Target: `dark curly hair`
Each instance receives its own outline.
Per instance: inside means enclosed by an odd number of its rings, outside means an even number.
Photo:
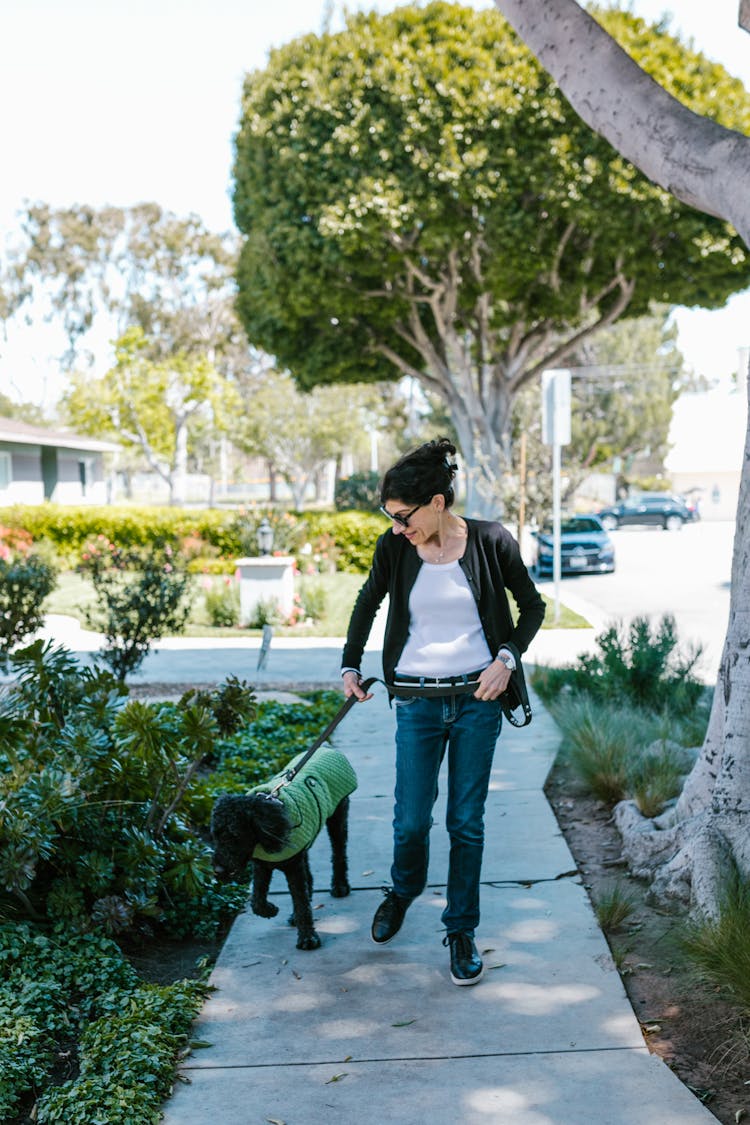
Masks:
[[[455,498],[452,483],[458,467],[454,460],[457,448],[446,438],[440,437],[418,447],[401,457],[384,475],[381,486],[381,505],[390,499],[398,499],[407,504],[426,504],[434,495],[443,494],[446,509],[453,504]]]

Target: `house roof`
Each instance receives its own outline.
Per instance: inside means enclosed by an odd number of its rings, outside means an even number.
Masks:
[[[119,444],[76,434],[68,430],[54,430],[44,426],[33,425],[19,420],[0,417],[0,442],[10,442],[20,444],[40,445],[94,452],[115,452],[121,448]]]

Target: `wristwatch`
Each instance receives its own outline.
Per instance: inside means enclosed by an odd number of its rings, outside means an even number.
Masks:
[[[516,662],[512,654],[508,649],[501,649],[498,653],[495,659],[496,659],[505,664],[512,673],[516,668]]]

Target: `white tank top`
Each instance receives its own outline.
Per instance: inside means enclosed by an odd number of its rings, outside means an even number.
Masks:
[[[483,632],[477,607],[464,573],[458,561],[445,564],[431,564],[423,561],[409,598],[409,634],[395,671],[404,675],[436,677],[459,675],[486,667],[493,660]]]

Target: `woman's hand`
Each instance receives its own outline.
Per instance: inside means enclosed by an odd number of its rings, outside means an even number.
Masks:
[[[344,693],[347,698],[354,694],[359,701],[365,701],[372,698],[372,693],[365,693],[360,686],[361,677],[356,672],[350,671],[345,671],[342,676]]]
[[[511,671],[503,661],[496,659],[480,673],[477,689],[473,698],[484,701],[496,700],[507,688],[511,675]]]

